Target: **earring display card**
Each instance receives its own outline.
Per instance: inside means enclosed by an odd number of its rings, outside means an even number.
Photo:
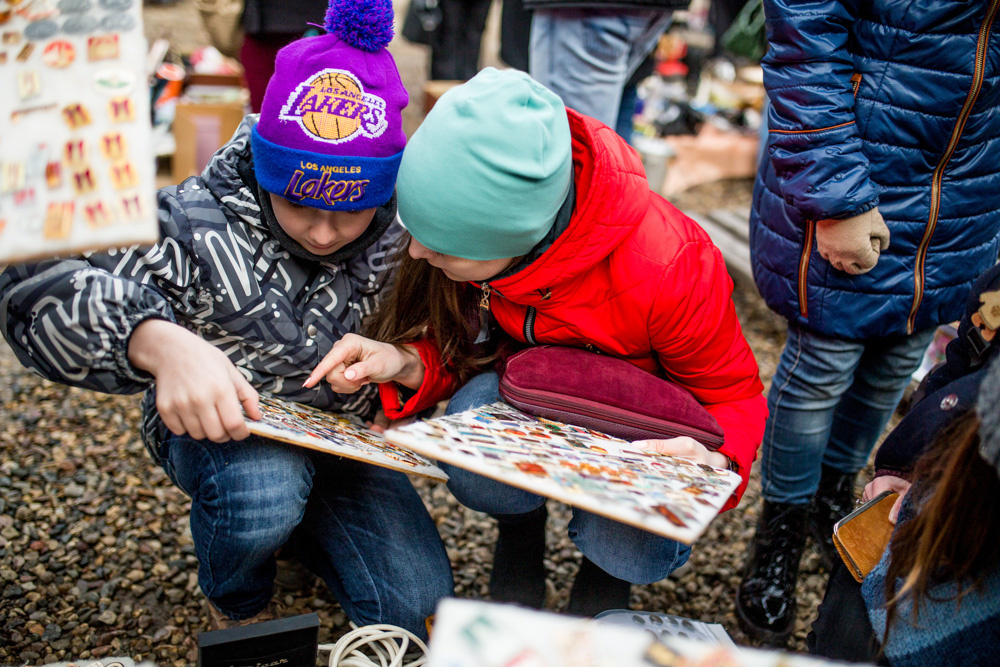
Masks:
[[[319,620],[317,614],[312,613],[234,628],[200,633],[199,638],[199,667],[265,667],[269,666],[294,667],[315,667],[317,661]]]
[[[155,168],[145,67],[147,46],[142,27],[142,2],[135,0],[0,0],[0,89],[7,93],[0,96],[0,264],[76,254],[88,251],[155,243],[158,238],[155,195]]]
[[[384,434],[387,440],[433,460],[442,461],[538,494],[690,545],[715,517],[740,483],[739,474],[636,448],[627,442],[600,432],[526,414],[500,401],[477,409],[391,429]]]

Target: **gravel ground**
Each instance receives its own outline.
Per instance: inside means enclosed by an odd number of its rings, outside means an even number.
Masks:
[[[0,664],[16,665],[120,655],[151,660],[162,665],[184,665],[196,662],[196,635],[207,627],[203,600],[196,583],[196,561],[188,526],[188,501],[150,461],[138,437],[139,397],[104,395],[45,382],[21,367],[5,343],[0,346]],[[759,484],[756,473],[740,507],[718,518],[695,547],[690,566],[673,578],[633,589],[632,608],[660,611],[722,624],[738,643],[749,643],[736,626],[732,603],[758,510]],[[486,597],[495,527],[491,519],[459,506],[444,487],[421,480],[416,483],[446,543],[459,597]],[[769,382],[784,338],[783,322],[767,310],[751,285],[738,285],[734,297],[747,337],[758,358],[765,385]],[[552,502],[548,554],[548,609],[563,609],[581,556],[566,536],[567,508]],[[346,617],[321,581],[300,590],[277,592],[280,610],[287,615],[316,611],[321,618],[321,641],[333,640],[347,629]],[[147,7],[147,34],[171,38],[178,49],[189,49],[204,39],[190,0],[175,5]],[[799,589],[800,609],[793,649],[800,650],[826,580],[812,546],[804,557]],[[750,196],[749,181],[709,184],[678,197],[675,203],[688,210],[704,212],[718,206],[746,206]],[[424,49],[396,41],[392,47],[414,102],[407,122],[412,129],[419,120],[420,89],[427,63]],[[495,28],[486,36],[486,62],[495,61]]]

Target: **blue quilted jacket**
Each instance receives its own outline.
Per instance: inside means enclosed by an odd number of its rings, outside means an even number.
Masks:
[[[770,307],[783,316],[824,334],[853,339],[910,333],[960,318],[973,279],[997,260],[1000,225],[1000,23],[997,19],[1000,0],[764,0],[770,49],[763,62],[766,89],[772,102],[767,149],[755,185],[751,219],[751,250],[756,284]],[[815,220],[849,218],[877,206],[891,232],[891,244],[870,273],[856,277],[835,269],[817,253],[815,238]]]

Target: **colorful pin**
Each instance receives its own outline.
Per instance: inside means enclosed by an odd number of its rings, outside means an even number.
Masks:
[[[77,195],[83,195],[94,191],[97,186],[96,179],[90,167],[86,167],[81,170],[77,171],[73,174],[73,182],[74,190]]]
[[[44,48],[42,56],[42,62],[48,66],[58,68],[64,68],[70,65],[75,59],[75,49],[72,43],[65,40],[57,40],[50,43]]]
[[[49,204],[46,215],[43,230],[43,234],[46,239],[64,239],[70,236],[72,225],[74,206],[73,202],[66,202],[58,203],[54,202]]]
[[[122,212],[122,218],[125,220],[137,220],[142,218],[144,214],[144,209],[140,197],[136,193],[122,198],[120,203]]]
[[[33,70],[23,70],[18,72],[17,77],[18,93],[21,99],[24,100],[38,95],[41,91],[41,85],[40,78],[37,72]]]
[[[95,73],[94,78],[94,85],[99,91],[108,95],[122,95],[131,92],[135,85],[137,78],[135,74],[129,70],[122,68],[112,68],[108,69],[103,69]]]
[[[56,189],[62,186],[62,167],[60,163],[55,161],[51,161],[46,164],[45,171],[45,177],[47,186],[51,189]]]
[[[73,167],[79,167],[84,165],[87,160],[87,153],[85,141],[78,139],[74,139],[66,143],[64,149],[64,159],[65,163]]]
[[[71,129],[77,129],[83,126],[90,124],[92,120],[88,110],[82,104],[74,103],[63,108],[62,113],[63,118]]]
[[[125,139],[120,132],[113,132],[103,135],[100,145],[102,154],[109,161],[116,162],[125,158],[127,153],[127,147]]]
[[[16,58],[17,62],[26,62],[30,57],[34,50],[35,46],[33,43],[29,42],[21,49]]]
[[[115,97],[109,103],[109,114],[112,122],[119,123],[130,122],[134,120],[135,114],[133,102],[129,97]]]
[[[11,46],[19,44],[21,42],[22,36],[20,32],[12,31],[4,31],[0,40],[0,42],[5,46]]]
[[[89,227],[96,228],[103,227],[111,224],[114,220],[110,207],[106,206],[104,202],[98,201],[84,204],[84,218]]]
[[[88,60],[93,61],[116,59],[119,55],[119,38],[117,34],[88,37]]]
[[[121,190],[135,187],[138,183],[138,177],[134,166],[129,162],[121,162],[111,166],[110,170],[112,183],[115,189]]]
[[[0,192],[5,193],[21,191],[25,187],[26,175],[24,162],[4,162],[0,176]]]

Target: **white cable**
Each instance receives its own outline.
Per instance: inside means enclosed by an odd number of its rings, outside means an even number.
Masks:
[[[378,624],[359,627],[351,622],[352,631],[343,636],[334,644],[320,644],[319,650],[331,652],[328,663],[329,667],[419,667],[425,664],[427,659],[427,647],[422,640],[410,632],[400,627],[387,624]],[[404,663],[404,657],[411,641],[421,650],[420,655]],[[363,652],[364,649],[373,653],[377,662]]]

